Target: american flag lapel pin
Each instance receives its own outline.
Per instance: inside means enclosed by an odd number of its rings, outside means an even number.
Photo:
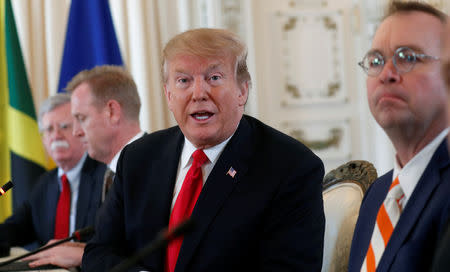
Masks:
[[[227,175],[232,176],[230,177],[234,178],[237,172],[233,167],[230,167],[230,168],[226,174]]]

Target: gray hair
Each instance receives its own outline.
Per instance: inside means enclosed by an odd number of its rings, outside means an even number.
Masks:
[[[38,125],[40,130],[42,130],[43,129],[42,120],[43,115],[53,110],[58,107],[67,103],[70,103],[71,97],[72,96],[68,93],[58,93],[58,94],[51,96],[44,101],[42,103],[39,110]]]

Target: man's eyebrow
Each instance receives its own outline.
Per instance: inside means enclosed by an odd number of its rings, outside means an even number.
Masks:
[[[184,70],[186,69],[180,68],[176,68],[175,71],[175,73],[186,74],[188,73]]]
[[[206,69],[207,72],[211,72],[210,71],[218,69],[222,67],[224,65],[221,63],[216,63],[218,64],[214,64],[210,66]]]
[[[406,47],[411,49],[417,53],[422,53],[420,54],[424,53],[424,52],[423,48],[420,47],[416,45],[410,44],[406,44],[404,45],[399,46],[395,49],[397,50],[397,49],[402,47]]]
[[[225,65],[222,63],[215,63],[217,64],[213,64],[208,67],[207,68],[205,71],[207,73],[220,68]],[[183,68],[181,66],[180,68],[176,68],[174,72],[176,73],[187,74],[189,73]]]
[[[366,55],[369,54],[378,53],[382,55],[383,55],[379,49],[373,48],[375,49],[369,49],[371,50],[367,51]]]
[[[412,50],[416,53],[423,54],[424,52],[424,50],[420,47],[416,45],[410,44],[405,44],[403,45],[397,46],[394,51],[394,52],[398,50],[399,48],[406,47]],[[365,54],[377,53],[382,54],[380,55],[385,56],[381,51],[380,49],[374,48],[370,50]]]

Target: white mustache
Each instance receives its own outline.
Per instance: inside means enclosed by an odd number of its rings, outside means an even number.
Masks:
[[[52,151],[53,150],[54,150],[58,148],[69,148],[69,143],[67,141],[63,140],[56,140],[52,142],[50,147]]]

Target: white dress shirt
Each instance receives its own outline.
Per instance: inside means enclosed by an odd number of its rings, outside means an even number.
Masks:
[[[403,191],[405,196],[402,200],[401,204],[403,208],[406,207],[407,202],[411,196],[419,180],[423,174],[432,157],[439,146],[449,132],[449,128],[445,129],[426,146],[409,161],[402,169],[397,159],[394,160],[395,162],[393,174],[393,179],[398,176],[400,185]]]

